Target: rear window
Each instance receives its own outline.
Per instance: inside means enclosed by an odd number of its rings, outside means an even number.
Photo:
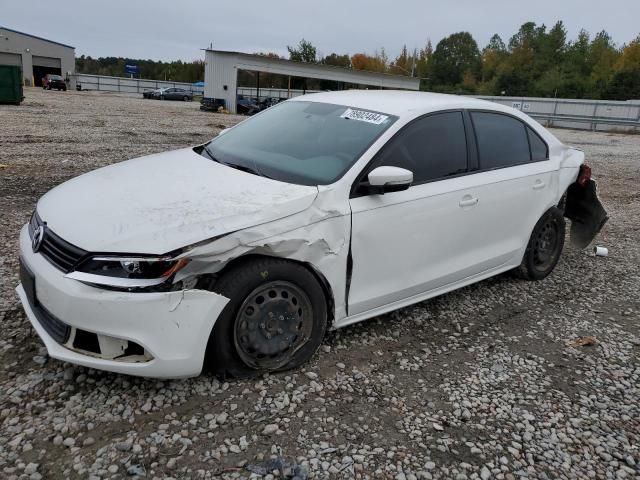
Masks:
[[[531,150],[531,161],[537,161],[544,160],[548,159],[548,148],[546,144],[538,134],[531,129],[532,128],[527,127],[527,131]]]
[[[478,144],[480,168],[484,170],[511,166],[526,163],[530,161],[529,141],[524,123],[512,117],[498,113],[480,112],[471,112],[472,119]]]

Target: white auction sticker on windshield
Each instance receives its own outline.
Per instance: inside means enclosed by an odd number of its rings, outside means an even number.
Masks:
[[[378,113],[352,109],[348,108],[341,116],[342,118],[361,121],[378,125],[382,124],[385,121],[389,118],[387,115],[380,114]]]

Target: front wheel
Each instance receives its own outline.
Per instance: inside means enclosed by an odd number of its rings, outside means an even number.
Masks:
[[[534,228],[529,241],[521,264],[515,271],[516,275],[523,279],[532,280],[541,280],[548,276],[554,269],[560,257],[564,245],[565,235],[565,221],[561,210],[556,207],[552,207],[539,219]]]
[[[189,97],[188,96],[184,96],[183,99],[184,102],[189,101]]]
[[[282,259],[270,258],[253,258],[242,262],[226,271],[211,289],[230,299],[225,308],[216,322],[207,346],[206,367],[221,377],[249,377],[272,371],[284,371],[298,367],[310,359],[320,345],[327,327],[327,303],[323,289],[314,275],[302,265]]]

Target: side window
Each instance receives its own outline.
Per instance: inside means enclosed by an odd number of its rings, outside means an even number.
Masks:
[[[497,113],[479,112],[470,112],[475,130],[479,153],[479,168],[483,170],[506,167],[526,163],[530,161],[529,143],[525,125],[517,119]]]
[[[413,171],[415,184],[467,172],[467,149],[463,118],[461,112],[446,112],[430,115],[416,120],[394,137],[382,152],[380,165],[401,167]]]
[[[527,131],[531,150],[531,161],[539,161],[548,159],[548,148],[546,144],[538,134],[534,131],[531,128],[527,127]]]

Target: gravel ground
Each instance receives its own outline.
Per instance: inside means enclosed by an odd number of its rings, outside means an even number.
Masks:
[[[319,355],[302,370],[223,384],[209,375],[182,381],[153,381],[90,370],[51,360],[26,319],[13,289],[18,282],[17,237],[38,197],[59,182],[100,166],[145,154],[197,144],[240,118],[200,112],[197,103],[157,102],[97,92],[52,92],[29,89],[21,107],[0,106],[0,199],[2,207],[0,234],[0,478],[240,478],[253,477],[434,479],[599,478],[638,478],[640,474],[640,267],[640,136],[560,130],[553,132],[565,142],[584,149],[599,181],[600,195],[611,216],[597,243],[610,251],[608,258],[566,248],[555,272],[543,282],[529,283],[503,275],[458,291],[327,335]],[[593,346],[570,346],[570,342],[583,335],[596,337]]]

